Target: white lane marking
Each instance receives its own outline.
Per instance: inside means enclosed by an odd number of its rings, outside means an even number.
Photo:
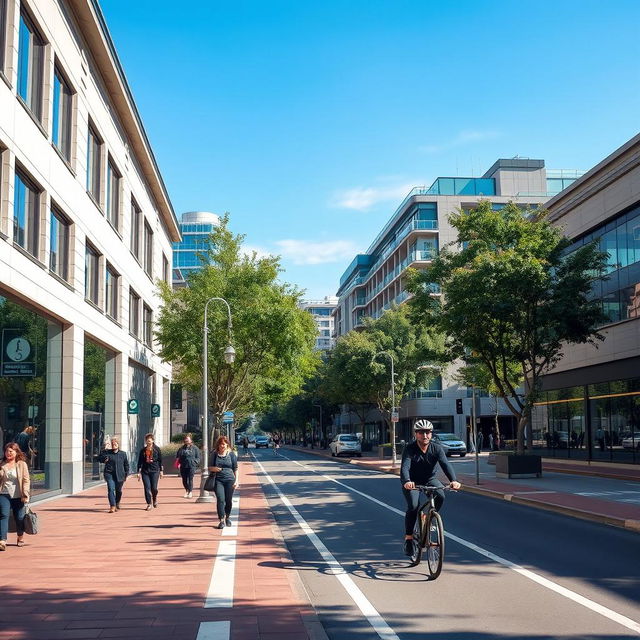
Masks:
[[[204,608],[213,608],[220,607],[229,608],[233,606],[233,601],[235,570],[236,540],[221,540],[219,544],[218,550],[212,573],[211,578],[204,605]]]
[[[640,634],[640,623],[599,604],[538,574],[478,546],[445,530],[446,536],[471,550],[508,568],[536,583],[557,593],[635,632]],[[357,494],[362,496],[379,505],[384,507],[397,514],[404,516],[403,512],[369,495],[355,489],[331,477],[311,469],[315,473]],[[308,467],[295,460],[288,459],[306,469]]]
[[[200,623],[196,640],[229,640],[230,636],[230,621],[209,621]]]
[[[323,543],[268,474],[259,460],[255,458],[266,480],[271,484],[281,500],[322,557],[324,561],[348,594],[382,640],[400,640],[358,587]]]
[[[230,515],[232,526],[226,527],[222,530],[222,536],[238,536],[239,506],[240,499],[236,491],[232,500],[232,509]]]

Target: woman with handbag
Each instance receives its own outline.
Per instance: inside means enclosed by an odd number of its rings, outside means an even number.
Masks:
[[[217,502],[217,513],[219,520],[218,529],[223,529],[225,525],[231,526],[230,516],[232,505],[232,500],[234,491],[237,486],[237,455],[231,449],[230,442],[226,436],[220,436],[210,456],[208,469],[210,474],[215,474],[215,479],[214,490]]]
[[[4,448],[4,455],[0,465],[0,551],[4,551],[6,547],[10,512],[12,511],[16,522],[17,540],[17,547],[24,547],[24,529],[25,507],[30,498],[30,477],[25,455],[16,443],[8,443]]]
[[[163,477],[163,472],[162,457],[160,449],[154,443],[154,436],[152,432],[145,435],[145,447],[141,449],[138,457],[137,470],[137,477],[143,481],[145,498],[147,504],[146,511],[150,510],[152,506],[157,508],[158,480]]]

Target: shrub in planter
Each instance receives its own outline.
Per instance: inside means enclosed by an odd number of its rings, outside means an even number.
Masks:
[[[164,471],[165,474],[178,474],[178,469],[174,465],[177,451],[182,446],[181,443],[175,443],[174,442],[164,445],[160,448],[161,452]]]

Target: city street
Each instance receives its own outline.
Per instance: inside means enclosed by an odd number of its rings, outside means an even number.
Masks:
[[[441,577],[431,582],[424,564],[411,569],[402,552],[404,503],[396,477],[287,449],[277,458],[272,450],[255,451],[256,464],[263,472],[262,481],[270,504],[310,598],[329,637],[336,640],[352,638],[419,638],[431,635],[439,639],[526,638],[631,638],[640,634],[637,534],[462,492],[448,493],[443,515],[447,534],[445,563]],[[468,461],[453,462],[468,467]]]

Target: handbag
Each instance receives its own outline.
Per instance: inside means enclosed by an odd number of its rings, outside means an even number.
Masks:
[[[216,473],[212,473],[214,474],[209,474],[209,475],[206,480],[204,486],[204,490],[208,492],[213,492],[215,491],[216,479]]]
[[[174,468],[179,469],[180,467],[180,460],[177,458],[176,458],[173,464]]]
[[[26,534],[31,535],[35,535],[39,533],[39,529],[38,518],[37,514],[27,505],[23,508],[25,509],[24,524],[24,530]]]

